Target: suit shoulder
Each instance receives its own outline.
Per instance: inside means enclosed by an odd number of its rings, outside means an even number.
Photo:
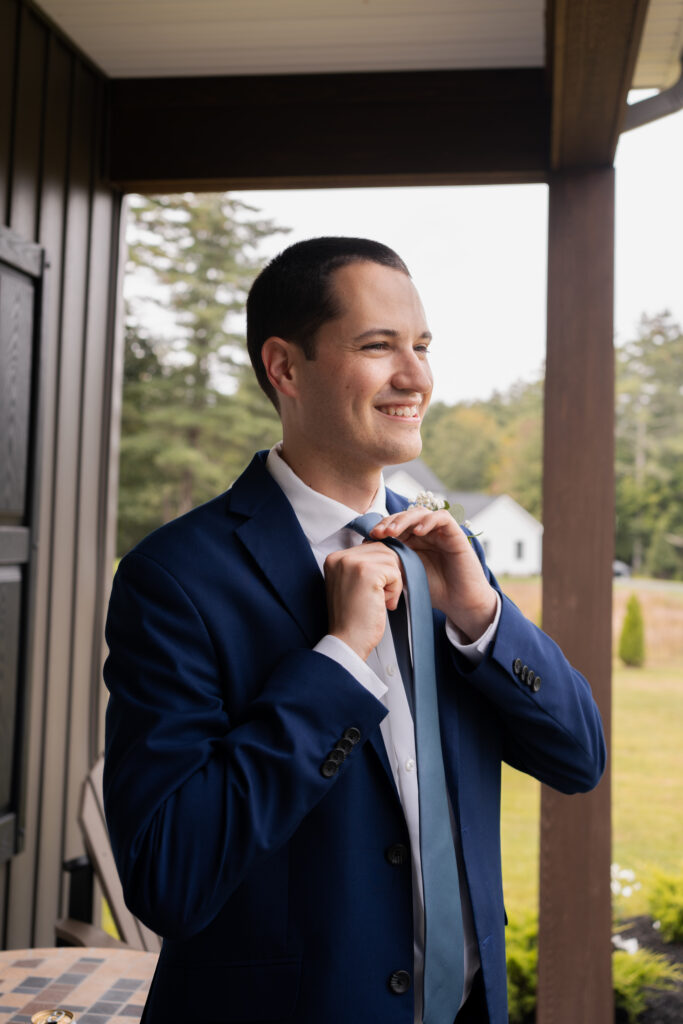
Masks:
[[[229,512],[229,490],[159,527],[144,538],[123,557],[122,563],[140,556],[154,561],[173,575],[182,574],[183,569],[211,557],[218,545],[225,546],[242,518]]]

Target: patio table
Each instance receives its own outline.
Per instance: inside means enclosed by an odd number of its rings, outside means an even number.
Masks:
[[[134,1024],[140,1019],[158,956],[154,953],[125,949],[69,947],[4,951],[0,953],[0,1024],[30,1024],[32,1015],[42,1010],[57,1009],[70,1010],[74,1015],[74,1024]]]

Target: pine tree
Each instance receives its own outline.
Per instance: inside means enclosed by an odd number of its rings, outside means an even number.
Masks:
[[[129,265],[146,284],[127,299],[119,499],[118,552],[123,553],[152,529],[229,487],[255,448],[272,444],[279,436],[279,421],[269,402],[251,382],[252,371],[246,358],[242,319],[248,287],[265,261],[257,254],[260,240],[282,230],[269,221],[253,217],[257,210],[224,194],[180,195],[130,198]],[[160,311],[166,316],[165,327],[159,327]]]
[[[619,642],[618,654],[621,660],[626,666],[635,667],[642,667],[645,659],[644,624],[641,605],[636,595],[632,594],[629,598]]]

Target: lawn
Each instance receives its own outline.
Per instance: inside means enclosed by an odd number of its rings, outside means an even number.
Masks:
[[[613,862],[633,870],[644,887],[654,866],[679,871],[683,866],[683,610],[683,586],[658,581],[634,579],[614,582],[614,639],[616,647],[627,598],[634,591],[642,602],[646,631],[646,665],[641,669],[626,669],[615,659],[613,682],[613,733],[611,747],[613,762]],[[511,916],[536,905],[538,890],[538,831],[541,789],[536,782],[506,767],[503,778],[503,868],[507,911]],[[538,622],[541,603],[540,580],[505,580],[503,587],[529,617]],[[622,897],[615,911],[626,914],[637,914],[647,909],[643,888],[626,899]]]

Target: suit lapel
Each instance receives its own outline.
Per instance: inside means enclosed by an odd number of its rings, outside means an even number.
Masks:
[[[245,516],[245,522],[236,528],[236,534],[305,635],[312,647],[327,633],[328,625],[326,596],[324,582],[308,542],[286,497],[264,466],[268,452],[262,451],[257,454],[229,492],[229,511]],[[397,797],[398,793],[379,725],[369,738]],[[405,507],[406,501],[387,489],[387,509],[393,513]]]
[[[308,542],[288,501],[265,467],[266,452],[259,452],[230,491],[229,509],[247,517],[235,533],[269,582],[283,604],[299,625],[310,644],[314,646],[327,632],[327,611],[324,582]]]

